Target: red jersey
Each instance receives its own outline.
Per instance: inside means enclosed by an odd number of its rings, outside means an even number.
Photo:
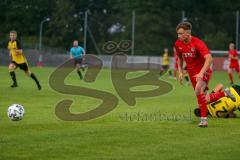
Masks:
[[[211,53],[203,41],[197,38],[198,37],[191,36],[191,38],[190,42],[186,43],[183,42],[179,40],[176,41],[175,46],[176,51],[178,56],[181,56],[186,63],[187,69],[187,71],[193,74],[198,74],[204,65],[205,61],[204,55],[205,56]],[[209,71],[211,72],[210,68]]]
[[[228,52],[230,57],[230,55],[231,55],[235,57],[238,56],[237,53],[237,51],[235,50],[229,50]],[[234,59],[231,58],[230,60],[230,64],[235,65],[239,64],[238,63],[238,60]]]

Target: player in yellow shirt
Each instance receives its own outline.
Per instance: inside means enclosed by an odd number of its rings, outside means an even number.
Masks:
[[[19,67],[22,70],[29,76],[34,80],[37,86],[38,90],[42,90],[40,89],[42,88],[35,74],[30,71],[28,66],[27,61],[23,53],[23,51],[21,45],[17,39],[17,32],[13,30],[11,31],[10,32],[10,40],[8,43],[8,47],[10,55],[12,59],[12,60],[9,65],[9,69],[10,75],[12,79],[13,83],[11,86],[11,88],[17,87],[18,86],[16,78],[16,74],[15,74],[14,70]]]
[[[233,85],[230,89],[231,95],[232,93],[235,98],[235,101],[234,101],[230,98],[226,97],[223,97],[218,100],[207,105],[208,115],[214,118],[226,118],[230,117],[232,118],[236,117],[236,114],[233,112],[237,110],[237,109],[240,110],[240,86],[236,85]],[[222,90],[222,85],[218,85],[214,90],[214,92],[218,92]],[[194,112],[196,116],[200,116],[200,113],[199,108],[196,108],[194,111]]]
[[[172,73],[170,69],[170,61],[168,48],[165,48],[164,51],[162,59],[162,67],[160,71],[160,76],[161,76],[168,71],[169,77],[169,78],[173,78]]]

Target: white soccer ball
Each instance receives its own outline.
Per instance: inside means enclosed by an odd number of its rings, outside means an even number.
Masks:
[[[13,104],[9,106],[7,114],[9,118],[13,121],[19,121],[23,118],[24,114],[25,110],[24,112],[24,107],[22,105],[18,104]]]

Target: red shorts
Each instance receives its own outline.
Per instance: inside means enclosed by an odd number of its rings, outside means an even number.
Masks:
[[[202,81],[206,82],[207,85],[205,89],[204,88],[205,91],[209,89],[208,87],[208,83],[209,83],[212,72],[213,71],[209,70],[206,72],[205,73],[203,77]],[[190,72],[188,71],[189,76],[193,87],[195,91],[196,83],[197,85],[196,77],[193,77],[197,74],[199,73],[194,72]]]
[[[239,68],[239,64],[237,63],[230,63],[229,68],[237,70],[235,71],[238,72],[240,71]]]

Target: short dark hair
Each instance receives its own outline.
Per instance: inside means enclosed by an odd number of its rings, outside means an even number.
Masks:
[[[10,33],[13,33],[17,35],[17,31],[15,30],[11,30]]]
[[[182,22],[178,24],[176,28],[176,31],[180,29],[181,28],[185,30],[192,30],[192,24],[189,22]]]

